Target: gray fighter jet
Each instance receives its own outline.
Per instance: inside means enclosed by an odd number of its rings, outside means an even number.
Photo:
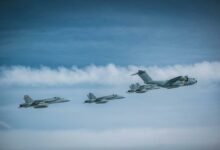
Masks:
[[[98,97],[97,97],[92,93],[90,93],[87,95],[88,99],[89,100],[85,100],[84,103],[92,103],[101,104],[106,103],[110,100],[120,99],[125,98],[125,97],[117,95],[118,94],[113,94],[108,96]]]
[[[130,87],[130,89],[126,92],[131,93],[144,93],[148,91],[149,90],[157,89],[161,88],[156,85],[150,84],[141,85],[138,83],[134,84],[131,84]]]
[[[19,105],[20,108],[26,108],[30,107],[37,108],[44,108],[48,107],[49,104],[59,103],[68,102],[71,100],[67,100],[63,98],[57,97],[50,98],[38,100],[34,100],[28,95],[24,95],[24,99],[25,103]]]
[[[140,70],[136,73],[132,75],[139,75],[139,77],[143,80],[146,85],[155,85],[161,87],[170,89],[171,88],[176,88],[181,86],[185,86],[192,85],[198,82],[197,81],[195,78],[190,78],[187,76],[180,76],[164,81],[153,81],[149,75],[144,71],[142,70]]]

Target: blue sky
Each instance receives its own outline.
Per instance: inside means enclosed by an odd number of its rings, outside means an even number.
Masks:
[[[69,67],[75,65],[82,67],[92,64],[101,65],[112,63],[125,66],[130,65],[169,65],[177,63],[182,64],[191,63],[195,63],[199,61],[208,61],[219,60],[219,13],[219,2],[215,1],[165,1],[140,1],[136,2],[128,1],[109,1],[105,2],[99,1],[65,1],[65,3],[58,1],[37,1],[33,2],[25,1],[16,2],[10,1],[1,2],[1,23],[0,27],[1,49],[1,59],[0,63],[3,65],[25,65],[37,67],[41,65],[45,65],[55,67],[60,65]]]
[[[0,149],[6,150],[41,149],[128,149],[153,149],[157,150],[166,149],[172,150],[193,149],[206,149],[215,150],[219,149],[220,121],[219,117],[220,113],[219,89],[220,75],[220,46],[219,42],[220,36],[220,3],[216,1],[178,1],[174,0],[162,1],[73,1],[45,1],[41,0],[31,1],[24,0],[18,1],[0,1],[0,97]],[[127,94],[128,87],[132,83],[138,82],[143,83],[137,76],[131,76],[139,69],[146,70],[154,80],[166,80],[179,75],[188,75],[199,80],[196,85],[174,89],[161,89],[141,94]],[[58,96],[72,100],[68,103],[52,105],[45,109],[17,109],[18,105],[23,102],[24,94],[29,94],[33,99],[37,99]],[[99,96],[116,93],[127,97],[122,100],[110,102],[104,105],[83,104],[88,92],[92,92]]]

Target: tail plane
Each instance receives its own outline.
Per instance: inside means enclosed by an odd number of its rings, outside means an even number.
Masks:
[[[138,70],[138,72],[136,73],[131,75],[136,75],[137,73],[138,77],[139,75],[140,77],[146,84],[152,81],[153,81],[149,75],[144,71],[142,70]]]
[[[92,93],[90,93],[87,95],[89,99],[96,99],[95,95]]]
[[[131,84],[130,87],[131,90],[135,90],[139,88],[140,86],[140,84],[138,83],[134,83],[136,84]]]
[[[25,103],[32,103],[33,101],[33,99],[28,95],[24,95],[24,99]]]

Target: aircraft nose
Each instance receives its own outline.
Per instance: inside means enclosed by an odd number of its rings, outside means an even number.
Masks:
[[[195,78],[193,82],[192,81],[193,84],[197,83],[197,80]]]

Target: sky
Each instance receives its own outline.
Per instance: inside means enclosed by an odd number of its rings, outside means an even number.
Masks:
[[[33,1],[23,0],[0,1],[0,97],[0,149],[9,150],[43,149],[47,150],[62,149],[66,150],[73,149],[85,150],[106,149],[112,150],[119,149],[187,150],[216,150],[220,148],[220,103],[219,99],[220,73],[220,2],[213,0],[208,1],[200,0],[183,1],[171,0],[108,1],[95,0],[91,1],[81,1],[37,0]],[[195,85],[173,89],[160,89],[147,92],[143,94],[126,94],[130,84],[138,82],[144,84],[138,76],[129,76],[140,69],[145,70],[155,80],[166,80],[181,75],[186,75],[196,78],[199,82]],[[18,108],[26,93],[34,99],[40,99],[58,96],[72,100],[67,103],[50,105],[47,109],[22,109]],[[87,104],[83,103],[90,91],[97,96],[109,95],[114,93],[127,97],[124,99],[113,101],[103,105]]]

